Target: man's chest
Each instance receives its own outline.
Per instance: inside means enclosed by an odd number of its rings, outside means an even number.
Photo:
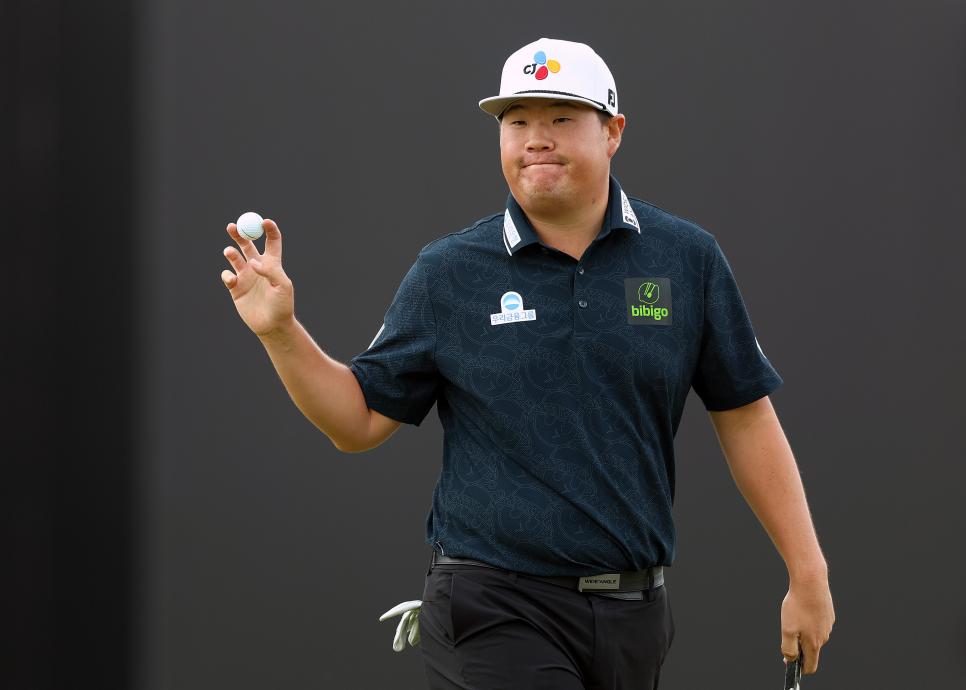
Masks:
[[[451,257],[434,281],[433,299],[438,328],[436,357],[441,374],[452,381],[478,387],[489,396],[518,384],[539,390],[586,389],[587,384],[624,389],[647,384],[665,386],[689,381],[700,343],[703,293],[685,258],[678,252],[585,252],[579,260],[560,252],[535,247],[536,251],[507,258],[466,255]]]

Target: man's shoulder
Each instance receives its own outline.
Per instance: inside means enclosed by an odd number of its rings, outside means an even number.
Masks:
[[[696,243],[705,246],[715,241],[713,234],[705,229],[694,220],[668,210],[641,198],[628,195],[628,199],[640,223],[642,233],[649,231],[661,233],[670,232]]]
[[[479,219],[464,228],[442,235],[430,241],[420,249],[419,256],[426,258],[438,258],[450,252],[498,245],[501,241],[500,236],[503,226],[504,211],[502,211]]]

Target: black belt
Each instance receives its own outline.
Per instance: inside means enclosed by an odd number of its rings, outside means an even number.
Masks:
[[[663,566],[654,566],[643,570],[606,573],[584,576],[540,576],[527,573],[517,573],[518,575],[541,580],[557,585],[584,592],[605,593],[640,592],[661,587],[664,583]],[[464,564],[488,567],[500,570],[505,570],[481,561],[459,557],[446,556],[439,553],[434,549],[430,566],[449,564]]]

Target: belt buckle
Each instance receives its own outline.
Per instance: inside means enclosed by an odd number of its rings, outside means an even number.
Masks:
[[[620,587],[620,573],[604,573],[596,575],[579,577],[578,582],[578,591],[593,590],[618,590]]]

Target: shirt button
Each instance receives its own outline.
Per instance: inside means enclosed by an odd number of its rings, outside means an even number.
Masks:
[[[578,301],[578,305],[582,308],[586,308],[588,304],[587,300],[582,299]]]
[[[577,269],[578,274],[582,275],[584,274],[584,270],[583,266],[578,266]]]

